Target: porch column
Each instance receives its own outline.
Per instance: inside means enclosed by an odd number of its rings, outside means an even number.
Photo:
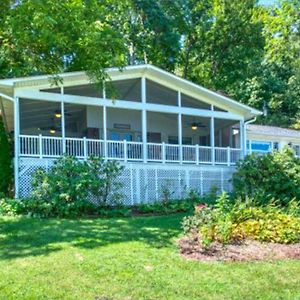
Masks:
[[[15,187],[15,198],[19,198],[19,153],[20,155],[19,147],[19,143],[20,125],[20,121],[19,102],[19,98],[15,96],[14,101],[14,157],[14,167]]]
[[[178,115],[178,136],[179,152],[179,159],[181,164],[182,164],[183,158],[182,140],[182,115],[180,112]]]
[[[210,137],[211,153],[211,159],[212,165],[215,165],[215,126],[214,117],[211,117],[210,126]]]
[[[240,144],[241,154],[241,158],[243,158],[246,154],[246,148],[247,150],[246,143],[246,134],[245,129],[244,122],[242,119],[240,122]]]
[[[142,133],[143,151],[143,162],[146,163],[147,163],[147,112],[145,108],[145,107],[142,109]],[[141,98],[142,102],[144,105],[145,106],[146,102],[146,79],[147,78],[143,77],[141,79]]]
[[[65,113],[64,102],[62,99],[61,104],[61,119],[62,135],[62,146],[63,154],[67,153],[66,152],[66,143],[65,136],[66,138],[65,133]],[[64,92],[64,88],[62,85],[61,89],[61,93],[63,96]]]
[[[108,156],[107,153],[107,110],[106,106],[103,106],[103,133],[104,149],[104,157],[106,161]]]
[[[183,158],[182,140],[182,115],[180,112],[178,115],[178,135],[179,153],[179,158],[180,164],[182,164]],[[181,107],[181,93],[182,92],[178,91],[178,106]]]

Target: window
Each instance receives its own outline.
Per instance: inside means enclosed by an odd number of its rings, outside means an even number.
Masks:
[[[300,145],[293,145],[293,148],[297,157],[300,157]]]
[[[249,141],[247,143],[247,149],[250,150],[250,149],[254,152],[270,152],[272,149],[272,143],[268,141]],[[251,146],[250,143],[251,142]]]
[[[116,141],[122,141],[124,140],[129,141],[133,141],[133,134],[131,133],[127,133],[115,132],[111,132],[111,140]]]

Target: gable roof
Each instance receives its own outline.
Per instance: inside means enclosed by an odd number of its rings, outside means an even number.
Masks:
[[[191,95],[192,94],[203,101],[208,101],[214,105],[218,106],[221,108],[232,109],[237,111],[245,117],[246,120],[262,114],[261,112],[251,107],[236,101],[230,98],[196,84],[152,65],[147,64],[145,65],[140,65],[128,66],[122,69],[116,68],[112,68],[106,69],[107,73],[112,80],[126,79],[143,76],[174,89],[178,89]],[[19,78],[15,78],[0,80],[0,87],[22,88],[23,87],[37,87],[41,85],[49,84],[52,76],[46,75],[42,75],[40,76],[35,76]],[[83,82],[81,81],[90,82],[89,78],[85,72],[66,72],[58,75],[63,79],[64,83],[69,84],[73,82]]]
[[[299,138],[300,140],[300,130],[290,129],[273,126],[257,125],[250,124],[248,125],[247,126],[247,130],[252,133],[254,134],[258,134],[270,136],[290,137],[291,138]]]

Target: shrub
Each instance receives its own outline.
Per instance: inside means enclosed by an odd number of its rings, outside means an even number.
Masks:
[[[1,199],[0,200],[0,215],[14,216],[19,214],[21,211],[20,202],[22,201],[14,199],[3,198]]]
[[[102,205],[114,204],[122,196],[119,192],[120,186],[115,179],[120,175],[122,168],[115,162],[104,162],[103,159],[91,157],[86,161],[82,162],[76,158],[68,156],[63,156],[56,161],[54,166],[47,172],[44,170],[38,170],[33,176],[33,191],[30,199],[22,201],[24,206],[23,211],[37,216],[48,217],[52,216],[67,217],[97,213],[97,206]],[[93,198],[95,204],[88,201],[89,197]]]
[[[124,168],[125,167],[120,166],[118,162],[114,161],[105,161],[101,158],[91,157],[86,162],[89,171],[89,175],[88,182],[89,190],[94,200],[98,205],[105,206],[115,204],[119,204],[122,197],[122,193],[120,191],[122,187],[122,184],[116,180],[121,174]]]
[[[245,200],[248,197],[253,198],[263,204],[269,203],[275,199],[278,200],[280,205],[287,205],[288,202],[294,198],[300,199],[300,159],[295,158],[293,151],[289,148],[285,148],[280,152],[276,151],[266,155],[261,156],[254,154],[248,156],[237,164],[237,170],[233,176],[233,186],[235,195]]]
[[[210,207],[204,206],[200,209],[196,210],[193,216],[184,218],[182,225],[185,232],[199,235],[203,246],[207,247],[213,242],[218,242],[224,244],[240,241],[247,239],[257,240],[267,242],[285,243],[285,244],[298,242],[300,239],[300,227],[299,206],[297,202],[292,201],[286,209],[278,207],[274,204],[268,204],[264,206],[257,206],[254,202],[234,201],[229,198],[227,194],[222,194],[217,200],[215,205]]]
[[[0,118],[0,171],[0,194],[2,193],[6,196],[9,192],[9,188],[11,184],[12,180],[12,163],[11,150],[7,134],[6,134],[3,122],[2,121],[1,116]]]
[[[180,200],[169,200],[168,202],[164,201],[146,204],[141,204],[134,207],[133,210],[135,213],[142,214],[166,214],[184,212],[189,212],[193,211],[196,203],[197,203],[195,200],[191,199],[184,199]]]

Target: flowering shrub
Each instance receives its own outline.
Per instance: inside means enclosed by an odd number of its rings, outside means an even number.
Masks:
[[[295,201],[291,201],[287,208],[280,208],[273,204],[269,204],[264,206],[257,206],[252,201],[244,202],[231,200],[225,192],[217,200],[215,206],[210,206],[200,205],[196,206],[195,211],[193,216],[184,218],[182,225],[185,232],[199,235],[203,246],[207,247],[213,242],[218,242],[224,244],[240,241],[248,239],[270,242],[284,243],[285,244],[298,242],[300,239],[300,216],[299,204]]]

